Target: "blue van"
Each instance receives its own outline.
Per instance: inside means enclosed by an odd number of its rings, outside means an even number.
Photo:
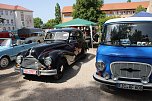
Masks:
[[[97,50],[96,57],[96,64],[95,62],[96,68],[96,73],[94,73],[93,78],[97,81],[101,82],[103,84],[123,89],[138,90],[142,91],[143,90],[151,90],[152,88],[152,18],[150,17],[131,17],[127,18],[120,18],[108,20],[104,25],[103,28],[103,32],[101,40],[101,44],[99,46]]]

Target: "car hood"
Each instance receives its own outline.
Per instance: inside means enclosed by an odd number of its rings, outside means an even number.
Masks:
[[[141,62],[148,63],[152,64],[152,54],[151,56],[152,51],[152,47],[126,47],[112,46],[108,46],[102,45],[98,47],[97,51],[97,55],[96,60],[98,61],[100,60],[111,63],[111,62],[120,61],[124,61],[137,62]]]
[[[9,47],[4,46],[0,46],[0,51],[3,51],[9,49]]]
[[[52,50],[56,48],[63,47],[64,44],[65,46],[66,42],[53,42],[51,43],[43,43],[36,46],[30,49],[29,50],[27,54],[30,54],[28,53],[32,52],[31,55],[35,56],[36,58],[40,57],[38,56],[47,51],[48,51]]]

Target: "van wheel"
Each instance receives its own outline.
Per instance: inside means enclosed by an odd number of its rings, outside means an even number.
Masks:
[[[6,57],[2,57],[0,60],[0,66],[1,68],[5,68],[9,66],[10,60]]]

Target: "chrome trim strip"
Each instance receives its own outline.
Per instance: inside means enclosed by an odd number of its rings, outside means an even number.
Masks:
[[[36,69],[37,73],[36,75],[40,76],[41,75],[49,75],[47,76],[56,75],[57,74],[57,70],[55,69],[51,69],[53,70],[37,70]],[[36,70],[34,69],[27,69],[21,68],[20,71],[23,76],[23,70]]]
[[[93,77],[96,81],[98,81],[103,84],[107,85],[114,86],[118,83],[131,84],[138,85],[142,85],[143,86],[143,90],[152,90],[152,83],[142,84],[144,83],[135,82],[121,81],[114,81],[111,79],[107,80],[104,78],[100,76],[95,73],[94,72]],[[151,89],[144,89],[144,87],[148,87]]]

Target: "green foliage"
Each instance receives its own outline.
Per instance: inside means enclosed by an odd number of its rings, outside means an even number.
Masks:
[[[37,17],[38,18],[34,18],[34,27],[37,28],[41,28],[42,23],[43,25],[43,20],[42,22],[41,18]]]
[[[55,19],[52,19],[48,20],[49,21],[45,24],[44,24],[43,28],[49,29],[54,27],[57,23]]]
[[[61,23],[61,12],[59,4],[57,3],[55,7],[55,19],[57,24]]]
[[[99,23],[97,24],[102,25],[108,20],[116,18],[120,18],[117,16],[108,16],[110,17],[99,18],[98,22],[99,20]]]
[[[127,0],[127,2],[131,2],[131,0]]]
[[[139,5],[136,9],[135,13],[136,12],[137,13],[142,11],[146,11],[146,9],[141,5]]]
[[[119,18],[119,16],[108,16],[110,17],[105,17],[99,18],[98,23],[99,27],[99,31],[101,31],[102,27],[103,24],[108,20],[116,18]]]
[[[101,10],[99,9],[101,8],[103,4],[103,0],[76,0],[76,4],[73,5],[73,10],[74,10],[72,14],[73,18],[78,18],[85,19],[90,21],[97,22],[99,17],[103,16],[103,14]]]

